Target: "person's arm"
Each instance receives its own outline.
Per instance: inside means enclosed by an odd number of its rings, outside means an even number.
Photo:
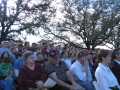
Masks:
[[[84,90],[84,88],[78,84],[75,80],[73,76],[74,76],[72,72],[70,70],[66,72],[67,76],[69,80],[72,84],[72,85],[76,90],[80,90],[78,89],[83,90]]]
[[[58,78],[55,72],[54,72],[49,75],[52,80],[53,78],[54,82],[55,80],[57,84],[67,88],[72,89],[73,88],[72,85],[70,85],[63,81],[59,79]]]
[[[66,72],[68,78],[70,82],[71,82],[74,86],[76,83],[73,76],[72,72],[70,70]]]

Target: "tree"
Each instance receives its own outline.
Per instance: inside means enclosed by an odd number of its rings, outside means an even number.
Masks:
[[[105,42],[112,36],[112,32],[113,32],[115,26],[118,25],[119,21],[119,17],[115,17],[117,16],[119,11],[116,11],[115,8],[117,8],[115,4],[116,4],[116,0],[98,0],[94,1],[88,0],[64,0],[64,6],[65,20],[61,25],[61,23],[57,26],[59,26],[56,31],[60,32],[61,33],[65,33],[65,32],[73,34],[74,37],[76,37],[76,39],[82,39],[83,41],[83,42],[88,49],[92,48],[93,49],[97,46],[104,43]],[[59,31],[58,29],[59,27]]]
[[[120,4],[119,0],[114,0],[116,1],[113,0],[114,3],[113,8],[114,13],[117,13],[115,15],[116,19],[115,22],[118,22],[113,29],[112,36],[108,39],[108,43],[109,43],[115,47],[113,48],[120,48]]]
[[[115,27],[113,33],[112,31],[112,36],[109,38],[108,43],[109,43],[115,47],[113,48],[120,48],[120,23],[119,25]]]
[[[8,40],[13,39],[19,34],[21,34],[21,32],[25,31],[25,32],[34,34],[38,33],[37,31],[39,27],[43,25],[43,23],[46,23],[47,21],[47,14],[49,14],[50,10],[51,10],[49,6],[50,6],[51,1],[49,0],[42,0],[36,1],[38,3],[34,3],[35,1],[36,0],[12,0],[14,1],[8,0],[1,0],[0,5],[0,42],[4,40]],[[13,3],[11,6],[11,2]],[[39,23],[38,21],[39,18]]]

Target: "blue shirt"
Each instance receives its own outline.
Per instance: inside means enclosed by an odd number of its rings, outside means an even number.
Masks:
[[[8,52],[10,54],[12,62],[12,65],[14,63],[16,59],[14,54],[9,50],[11,49],[5,48],[0,48],[0,55],[5,52]]]
[[[24,60],[22,58],[18,58],[15,62],[14,64],[14,68],[20,70],[22,69],[20,68],[22,68],[24,64]]]

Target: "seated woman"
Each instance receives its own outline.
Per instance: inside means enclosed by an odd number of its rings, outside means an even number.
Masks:
[[[20,72],[18,79],[18,86],[19,90],[29,90],[29,88],[43,88],[43,84],[45,80],[46,82],[47,76],[47,75],[44,69],[44,68],[41,67],[41,65],[35,63],[34,59],[33,61],[34,58],[32,53],[30,52],[29,52],[25,54],[24,57],[25,62],[23,67]]]
[[[2,90],[13,90],[13,78],[12,80],[13,73],[12,64],[9,53],[7,52],[3,52],[2,56],[1,54],[0,63],[0,88],[2,88]]]
[[[99,62],[100,62],[96,70],[95,75],[97,81],[96,86],[97,86],[96,90],[119,90],[119,85],[117,80],[115,76],[112,72],[109,67],[109,63],[111,63],[111,52],[106,50],[102,50],[98,56]]]

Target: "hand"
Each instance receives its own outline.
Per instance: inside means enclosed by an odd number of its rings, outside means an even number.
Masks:
[[[71,86],[70,90],[86,90],[78,84],[75,84]]]
[[[44,86],[43,82],[41,81],[37,81],[36,84],[38,88],[43,88]]]

